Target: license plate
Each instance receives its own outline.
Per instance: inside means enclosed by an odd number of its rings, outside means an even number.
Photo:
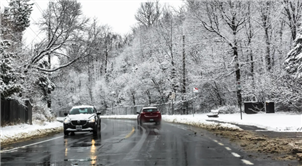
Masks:
[[[76,125],[76,129],[78,130],[82,130],[82,125]]]
[[[154,121],[154,119],[150,119],[149,121]]]

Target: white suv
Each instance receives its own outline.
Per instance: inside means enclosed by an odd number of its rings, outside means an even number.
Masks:
[[[66,116],[63,122],[64,134],[67,135],[71,132],[83,132],[88,131],[93,132],[94,135],[96,135],[100,129],[101,127],[101,119],[99,118],[100,112],[97,112],[96,108],[94,106],[86,105],[83,105],[79,106],[73,106],[69,112],[64,114]]]

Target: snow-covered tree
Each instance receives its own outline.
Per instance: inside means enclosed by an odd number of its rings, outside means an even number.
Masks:
[[[29,0],[9,0],[9,6],[4,8],[4,13],[0,13],[1,21],[0,34],[1,38],[0,43],[0,72],[1,78],[0,82],[1,86],[0,88],[2,93],[0,98],[8,98],[22,91],[21,81],[24,81],[23,76],[20,72],[20,63],[18,55],[17,56],[16,51],[21,49],[22,33],[30,24],[29,19],[32,9],[32,4],[29,3]]]
[[[5,99],[11,97],[12,95],[22,91],[22,87],[19,81],[20,81],[20,78],[21,74],[16,71],[17,66],[15,66],[13,62],[15,61],[13,54],[8,52],[7,50],[10,48],[10,44],[9,41],[2,40],[4,41],[0,41],[0,85],[1,99]]]
[[[78,33],[77,41],[80,45],[70,49],[75,56],[88,50],[90,55],[73,64],[62,73],[76,71],[67,77],[71,79],[79,79],[68,82],[65,86],[70,86],[68,95],[59,94],[70,102],[70,96],[76,96],[80,93],[83,98],[75,97],[86,102],[92,101],[104,109],[113,105],[132,105],[168,103],[169,92],[176,91],[176,103],[187,102],[194,104],[195,108],[201,108],[205,111],[224,105],[234,105],[239,102],[242,94],[242,101],[253,100],[264,102],[269,99],[278,102],[283,101],[281,105],[275,108],[284,108],[295,101],[283,99],[282,94],[295,100],[299,100],[297,95],[290,96],[290,92],[294,91],[298,95],[299,87],[292,80],[282,79],[287,77],[281,64],[284,58],[283,52],[287,52],[291,45],[291,29],[290,24],[286,24],[286,17],[283,12],[285,3],[280,0],[275,2],[255,1],[231,1],[217,0],[213,1],[187,1],[183,11],[171,10],[167,8],[163,8],[157,11],[163,15],[149,27],[140,23],[133,29],[133,33],[123,40],[118,39],[111,44],[112,39],[116,38],[110,31],[97,36],[93,26],[86,28],[84,33]],[[179,86],[184,84],[184,74],[186,83],[185,87],[187,91],[184,95]],[[200,90],[197,94],[192,93],[192,87],[196,87]],[[187,96],[184,101],[180,94]],[[112,47],[116,42],[120,47]],[[59,81],[64,85],[65,78]],[[185,71],[182,62],[186,63]],[[91,36],[89,41],[85,36]],[[296,59],[301,55],[294,55]],[[183,61],[184,52],[186,56]]]
[[[77,39],[73,37],[77,35],[82,33],[81,32],[88,20],[88,19],[80,17],[82,16],[81,8],[81,4],[76,1],[62,0],[57,1],[59,2],[49,2],[47,10],[43,14],[43,18],[41,23],[40,21],[40,25],[42,29],[46,34],[47,38],[41,42],[37,44],[35,51],[27,65],[27,68],[35,68],[41,71],[52,72],[68,66],[86,55],[81,54],[76,57],[72,57],[71,55],[66,55],[66,50],[68,50],[72,44],[79,42],[74,40]],[[54,68],[50,68],[50,56],[56,56],[60,59],[62,58],[66,60],[66,57],[68,57],[68,61],[64,64],[62,64]],[[48,58],[48,68],[40,68],[38,65],[39,63]]]
[[[161,13],[160,6],[158,1],[154,2],[142,2],[140,7],[137,12],[135,16],[135,19],[141,24],[147,28],[151,27],[154,24],[159,20]]]
[[[299,32],[298,32],[299,27],[299,23],[301,22],[302,15],[301,13],[302,5],[301,1],[293,0],[283,0],[282,3],[284,5],[282,5],[284,12],[285,18],[286,16],[285,20],[290,29],[291,33],[292,40],[295,40],[297,37]]]
[[[298,79],[300,79],[302,76],[302,35],[300,34],[298,34],[296,39],[295,40],[295,45],[293,49],[288,52],[286,59],[284,63],[285,67],[285,69],[289,74]]]
[[[9,16],[9,19],[11,23],[12,28],[14,32],[23,32],[26,28],[30,26],[30,17],[32,10],[32,5],[34,5],[30,3],[29,4],[30,0],[10,0],[9,5],[9,10],[7,11]]]

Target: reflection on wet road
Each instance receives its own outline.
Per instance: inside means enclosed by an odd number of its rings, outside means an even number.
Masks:
[[[63,132],[48,138],[38,139],[16,144],[5,147],[1,147],[1,165],[49,165],[53,166],[68,165],[87,165],[114,166],[118,165],[125,166],[147,166],[151,165],[170,166],[184,166],[188,165],[213,166],[221,165],[225,166],[256,165],[272,165],[276,166],[286,164],[282,162],[267,160],[258,160],[251,158],[246,154],[241,151],[234,148],[222,139],[220,139],[203,130],[183,125],[163,123],[161,125],[149,124],[137,125],[135,120],[116,120],[102,119],[102,125],[101,132],[95,136],[91,133],[77,133],[67,136],[63,136]]]

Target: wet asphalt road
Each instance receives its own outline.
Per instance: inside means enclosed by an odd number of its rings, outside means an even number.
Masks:
[[[12,145],[5,147],[1,147],[1,165],[19,165],[38,166],[42,165],[57,166],[64,165],[73,166],[77,165],[122,166],[204,166],[235,166],[256,165],[271,166],[296,165],[296,162],[284,162],[258,158],[251,158],[250,155],[231,145],[227,140],[215,136],[202,129],[179,124],[163,123],[161,125],[149,124],[138,126],[134,120],[118,120],[102,119],[102,125],[100,133],[96,136],[91,133],[76,133],[73,135],[63,136],[63,133],[57,134],[50,137],[32,140]]]

